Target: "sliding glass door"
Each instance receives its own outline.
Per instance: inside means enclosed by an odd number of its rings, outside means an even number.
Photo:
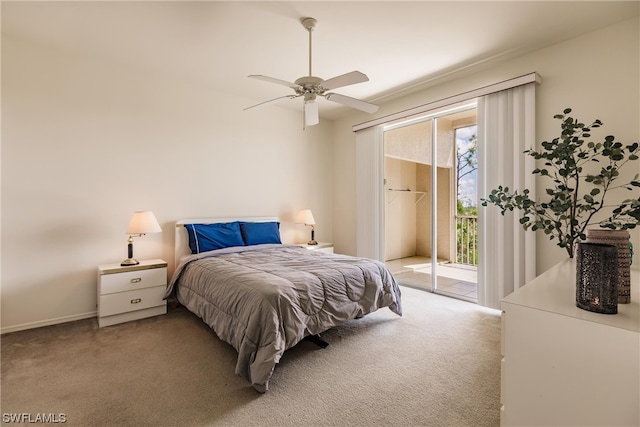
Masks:
[[[356,137],[356,255],[385,261],[385,203],[388,202],[384,172],[384,134],[396,127],[409,126],[418,122],[432,120],[435,125],[431,132],[437,136],[430,141],[431,164],[442,167],[434,153],[442,149],[443,119],[452,121],[455,129],[475,123],[476,117],[457,117],[456,113],[465,114],[462,102],[474,109],[468,100],[473,99],[477,107],[477,192],[486,196],[491,189],[508,182],[510,188],[521,190],[526,187],[534,192],[535,181],[529,171],[533,168],[522,155],[523,150],[535,145],[535,86],[541,82],[540,75],[530,73],[379,118],[353,126]],[[435,284],[429,281],[431,289],[444,292],[443,276],[455,274],[456,286],[450,286],[448,292],[477,282],[477,302],[483,306],[498,308],[501,299],[512,291],[535,277],[536,254],[534,233],[526,233],[517,222],[518,217],[508,218],[486,209],[476,209],[478,216],[471,219],[471,224],[464,224],[468,211],[457,212],[456,233],[469,237],[469,244],[476,244],[477,269],[472,263],[463,277],[458,277],[461,269],[449,270],[451,266],[440,262],[443,251],[439,248],[443,234],[439,229],[442,224],[440,174],[432,169],[427,198],[432,201],[429,210],[432,216],[424,233],[436,250],[429,254],[429,267],[436,270]],[[471,299],[476,291],[470,291],[462,298]],[[456,262],[468,267],[466,262]],[[461,243],[456,239],[456,247]]]
[[[383,130],[384,170],[384,260],[396,277],[402,284],[475,301],[475,283],[472,269],[462,269],[458,262],[458,187],[460,163],[456,141],[456,129],[476,124],[475,103],[468,103],[463,106],[413,118],[385,126]]]

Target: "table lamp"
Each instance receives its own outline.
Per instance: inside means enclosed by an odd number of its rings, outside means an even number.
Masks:
[[[314,229],[315,221],[312,213],[310,209],[303,209],[298,212],[297,219],[296,223],[299,223],[311,226],[311,240],[306,244],[311,245],[318,245],[317,241],[315,241],[314,236]]]
[[[162,231],[160,226],[152,211],[138,211],[134,212],[127,229],[126,234],[129,234],[128,243],[128,258],[121,263],[121,266],[130,266],[139,264],[139,261],[133,258],[133,237],[141,237],[148,233],[158,233]]]

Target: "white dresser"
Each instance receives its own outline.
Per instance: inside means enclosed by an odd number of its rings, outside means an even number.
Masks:
[[[631,304],[618,304],[618,314],[612,315],[593,313],[577,308],[575,304],[575,261],[565,260],[502,300],[502,343],[501,426],[639,426],[640,420],[640,276],[637,270],[631,272]]]
[[[167,262],[161,259],[140,261],[138,265],[125,267],[118,264],[102,265],[98,267],[98,319],[99,327],[102,327],[166,313],[166,302],[163,298],[167,283]]]

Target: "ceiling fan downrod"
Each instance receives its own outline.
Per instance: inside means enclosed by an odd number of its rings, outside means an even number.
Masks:
[[[309,76],[312,76],[312,33],[317,23],[316,19],[310,17],[302,19],[302,24],[309,34]]]

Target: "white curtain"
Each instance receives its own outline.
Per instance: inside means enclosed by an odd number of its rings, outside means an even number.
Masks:
[[[381,125],[356,132],[356,256],[384,261],[384,187],[383,183],[384,175],[383,140]]]
[[[525,85],[487,95],[478,99],[478,192],[481,198],[487,198],[491,190],[501,185],[520,192],[526,188],[535,196],[535,180],[532,172],[535,166],[535,160],[522,152],[529,148],[535,148],[535,82]],[[519,221],[520,215],[517,211],[505,213],[502,217],[499,209],[492,205],[478,208],[479,233],[478,304],[496,309],[500,309],[500,300],[535,277],[535,232],[525,231]]]

